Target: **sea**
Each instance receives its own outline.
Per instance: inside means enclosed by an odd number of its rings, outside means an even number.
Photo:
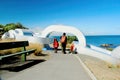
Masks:
[[[117,48],[115,47],[120,46],[120,35],[101,35],[97,36],[85,36],[87,44],[91,44],[99,47],[103,44],[111,44],[111,46],[109,47],[113,48]]]
[[[120,46],[120,35],[93,35],[95,36],[91,35],[93,36],[85,36],[87,45],[91,44],[92,45],[98,46],[99,47],[103,44],[110,44],[111,46],[109,47],[113,48],[117,48],[115,47]],[[53,39],[53,38],[57,38],[59,42],[60,38],[60,36],[52,36],[49,38],[52,38],[51,42]]]

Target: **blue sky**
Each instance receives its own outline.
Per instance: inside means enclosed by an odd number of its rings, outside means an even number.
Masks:
[[[25,26],[29,28],[33,28],[38,27],[43,29],[44,28],[50,25],[55,24],[60,24],[64,25],[73,26],[81,30],[84,34],[89,35],[120,35],[120,0],[0,0],[0,24],[15,23],[19,22],[23,24]]]

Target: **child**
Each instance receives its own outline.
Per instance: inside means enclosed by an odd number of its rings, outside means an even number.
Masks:
[[[74,47],[76,46],[72,43],[70,47],[70,52],[69,53],[77,54],[77,48]]]
[[[73,53],[74,49],[74,44],[72,43],[70,47],[70,53]]]
[[[53,45],[55,52],[56,54],[57,52],[57,50],[59,46],[59,44],[56,38],[54,38]]]

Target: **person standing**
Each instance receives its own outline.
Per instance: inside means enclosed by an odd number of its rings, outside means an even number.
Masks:
[[[53,45],[55,54],[56,52],[57,54],[57,50],[59,46],[59,44],[56,38],[54,38]]]
[[[63,53],[66,54],[66,50],[67,40],[66,33],[63,33],[63,34],[60,39],[62,50]]]

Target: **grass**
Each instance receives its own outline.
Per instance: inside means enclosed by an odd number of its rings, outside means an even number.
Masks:
[[[21,50],[21,48],[14,48],[12,49],[0,50],[0,55],[4,55],[11,54],[18,52],[22,51]]]
[[[107,48],[107,50],[112,51],[114,49],[112,48]]]
[[[38,43],[30,43],[28,47],[26,47],[27,50],[31,49],[35,49],[37,50],[33,53],[36,55],[38,55],[42,53],[42,51],[43,45],[42,45]]]
[[[113,64],[106,62],[106,63],[109,69],[110,68],[117,68],[115,69],[120,68],[120,64]]]

